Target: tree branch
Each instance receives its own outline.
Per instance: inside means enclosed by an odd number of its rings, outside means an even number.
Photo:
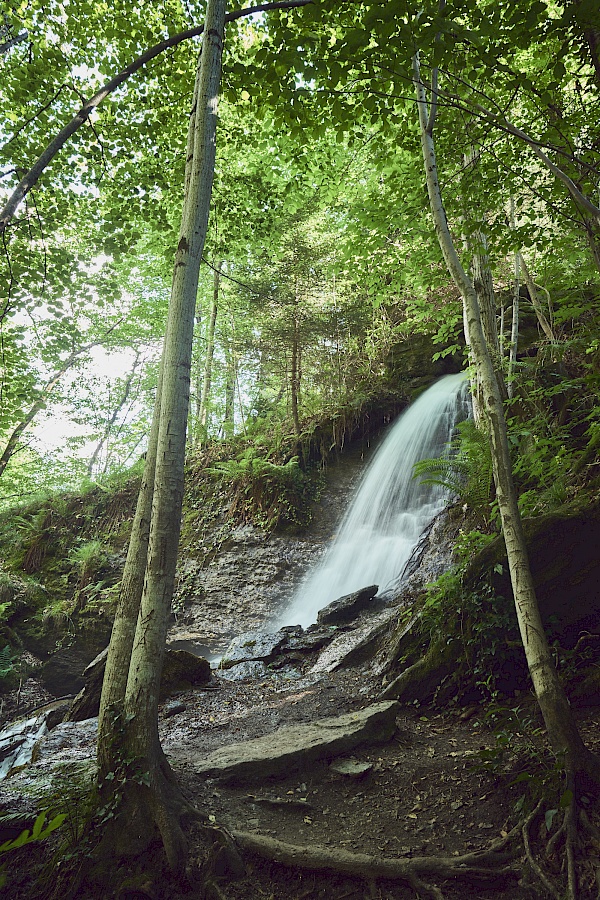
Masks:
[[[28,32],[26,31],[17,35],[1,44],[0,45],[0,55],[7,53],[12,47],[28,39]]]
[[[93,111],[116,89],[146,64],[165,51],[191,38],[199,36],[203,33],[204,24],[177,34],[150,48],[110,80],[91,98],[85,103],[73,118],[56,136],[45,149],[17,186],[0,213],[0,235],[4,232],[22,201],[29,191],[37,182],[45,169],[70,138],[90,116]],[[234,11],[226,16],[227,23],[256,13],[297,8],[312,4],[316,0],[278,0],[278,2],[263,3],[256,6]]]

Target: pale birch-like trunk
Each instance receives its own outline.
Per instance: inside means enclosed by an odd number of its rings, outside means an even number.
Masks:
[[[199,410],[198,433],[198,442],[202,443],[206,440],[208,424],[208,409],[210,396],[215,343],[215,332],[218,310],[220,279],[222,263],[219,263],[215,268],[213,275],[213,292],[209,319],[208,323],[207,342],[202,389]]]
[[[521,252],[517,253],[519,264],[528,290],[529,296],[539,324],[548,340],[552,343],[556,343],[556,337],[550,323],[543,310],[539,296],[537,287],[530,273],[525,260]]]
[[[225,0],[209,0],[203,41],[196,82],[194,126],[187,146],[191,156],[186,171],[186,188],[161,367],[160,414],[158,419],[156,460],[147,556],[145,560],[145,578],[127,677],[124,702],[125,732],[122,746],[106,745],[104,733],[99,736],[99,758],[105,753],[116,770],[119,750],[126,750],[145,778],[127,785],[129,841],[149,835],[155,825],[159,830],[172,869],[181,870],[186,854],[185,840],[179,824],[179,814],[184,806],[182,797],[173,790],[172,779],[160,747],[158,732],[158,701],[170,607],[174,586],[181,518],[193,331],[199,270],[207,229],[215,159],[218,91],[220,80],[225,8]]]
[[[290,378],[291,410],[294,429],[298,442],[300,441],[301,431],[299,412],[300,370],[300,357],[298,327],[297,310],[297,297],[294,305],[291,355]]]
[[[126,378],[123,392],[107,422],[104,431],[93,452],[88,463],[87,470],[88,477],[92,479],[96,464],[104,447],[108,447],[111,432],[119,414],[127,402],[130,394],[136,371],[141,355],[138,350],[135,355],[135,359],[131,369]],[[110,454],[107,449],[103,471],[106,472],[110,458]]]
[[[436,111],[435,94],[430,111],[425,86],[421,79],[418,56],[414,57],[413,68],[422,146],[429,199],[437,237],[448,269],[464,300],[472,352],[481,382],[486,419],[488,423],[497,499],[502,525],[519,627],[530,674],[553,749],[567,758],[567,764],[572,770],[591,766],[593,758],[584,746],[576,726],[570,706],[556,672],[540,616],[532,578],[512,474],[502,398],[484,335],[477,296],[472,281],[462,266],[449,230],[439,185],[433,133]]]
[[[520,280],[521,270],[519,253],[515,252],[513,260],[513,291],[512,308],[511,337],[509,347],[508,376],[508,397],[512,399],[514,391],[514,381],[517,356],[518,344],[520,293]],[[511,196],[509,203],[509,221],[511,229],[515,230],[515,208],[514,197]]]

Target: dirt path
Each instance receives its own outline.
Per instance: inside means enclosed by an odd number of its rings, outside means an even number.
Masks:
[[[485,710],[474,707],[453,712],[411,707],[401,709],[395,738],[387,745],[355,751],[351,758],[370,767],[360,778],[337,773],[327,760],[277,779],[227,785],[214,780],[200,781],[186,762],[224,745],[272,732],[278,725],[301,723],[365,706],[377,696],[379,685],[370,678],[368,667],[327,675],[315,682],[305,679],[286,684],[275,678],[241,684],[222,683],[217,692],[179,696],[186,710],[161,721],[162,741],[190,798],[214,821],[234,830],[244,829],[294,844],[342,849],[379,856],[409,857],[434,855],[451,857],[488,846],[494,840],[503,836],[518,819],[525,785],[517,779],[523,746],[517,737],[502,764],[487,767],[484,760],[499,747],[498,735],[485,723]],[[227,885],[224,895],[232,900],[271,898],[408,898],[416,895],[406,887],[381,882],[367,887],[363,880],[338,876],[312,876],[258,860],[251,861],[245,879]],[[533,883],[510,880],[505,884],[465,886],[465,882],[444,885],[444,897],[513,900],[544,896]],[[600,745],[599,711],[583,716],[582,726],[591,745]],[[522,716],[537,725],[535,703],[524,697]]]

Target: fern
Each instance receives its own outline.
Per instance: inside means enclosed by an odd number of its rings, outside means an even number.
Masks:
[[[207,470],[212,474],[225,477],[230,483],[234,496],[229,510],[233,516],[269,528],[274,528],[282,521],[306,524],[310,516],[309,505],[315,494],[315,487],[312,481],[301,468],[298,457],[294,456],[282,466],[256,455],[255,449],[250,448],[239,458],[220,462]]]
[[[458,434],[449,444],[449,453],[447,457],[421,460],[414,467],[414,476],[419,477],[424,484],[437,484],[445,487],[487,524],[491,516],[491,500],[493,480],[492,458],[487,434],[475,424],[471,418],[458,424],[457,428]]]
[[[8,677],[14,671],[14,656],[9,645],[6,645],[4,648],[0,649],[0,681],[1,681]]]

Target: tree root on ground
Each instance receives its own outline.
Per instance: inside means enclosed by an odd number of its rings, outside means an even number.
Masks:
[[[575,778],[567,777],[568,790],[562,797],[571,797],[563,810],[551,810],[554,819],[562,815],[543,849],[543,860],[536,857],[532,849],[531,836],[535,822],[542,813],[544,799],[542,798],[521,825],[521,830],[526,861],[534,875],[548,894],[556,900],[577,900],[582,896],[600,898],[600,830],[590,819],[587,812],[580,805],[580,796],[569,786],[577,783]],[[552,820],[550,825],[546,822],[546,830],[552,827]]]
[[[414,891],[416,896],[430,900],[443,900],[443,894],[440,888],[424,881],[422,876],[431,876],[442,880],[462,878],[489,884],[497,880],[504,886],[507,878],[518,878],[522,875],[521,867],[509,864],[520,851],[508,848],[519,831],[516,827],[504,838],[495,842],[486,850],[472,852],[456,857],[414,857],[409,859],[377,857],[365,854],[355,854],[344,850],[294,845],[261,835],[233,830],[232,835],[240,849],[284,865],[316,871],[331,872],[362,877],[370,881],[380,878],[406,882]]]

